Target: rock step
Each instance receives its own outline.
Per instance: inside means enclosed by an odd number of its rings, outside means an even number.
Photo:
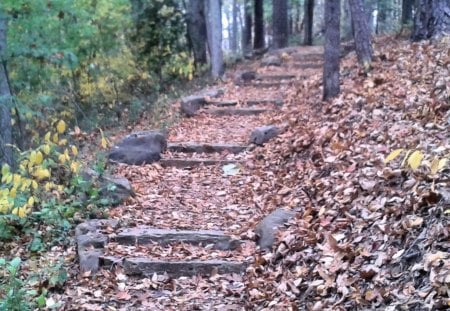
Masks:
[[[114,265],[119,265],[123,267],[125,274],[133,276],[141,276],[150,277],[155,274],[162,274],[166,273],[171,277],[176,278],[184,276],[189,277],[199,275],[209,276],[214,273],[225,274],[229,274],[234,273],[238,274],[244,272],[246,267],[246,264],[239,262],[216,260],[207,260],[203,261],[199,260],[187,261],[168,261],[154,260],[147,258],[126,258],[122,260],[115,257],[101,257],[101,264],[106,267],[110,267]]]
[[[323,67],[323,63],[295,63],[290,65],[291,68],[302,69],[316,69],[321,68]]]
[[[262,88],[266,88],[277,87],[286,86],[292,84],[292,81],[282,81],[266,82],[262,81],[264,82],[256,82],[252,84],[253,87]]]
[[[218,153],[227,152],[231,153],[236,154],[240,153],[246,150],[248,146],[244,145],[232,144],[211,144],[207,143],[187,142],[178,142],[176,143],[168,143],[167,149],[172,152],[195,153]]]
[[[232,115],[243,116],[255,115],[265,113],[273,110],[269,109],[265,109],[245,108],[220,108],[218,109],[206,109],[205,112],[212,115],[219,116],[228,116]]]
[[[164,158],[166,159],[161,159],[160,162],[161,166],[165,167],[188,168],[197,167],[202,165],[207,166],[221,165],[222,166],[228,164],[240,163],[240,161],[232,160],[225,160],[203,159],[186,159],[168,158]]]
[[[258,75],[256,78],[256,80],[291,80],[296,78],[296,75],[292,74],[267,74],[263,75]]]
[[[181,242],[205,246],[210,245],[213,249],[226,250],[233,250],[239,247],[242,242],[229,236],[225,235],[222,231],[202,230],[193,231],[189,230],[182,230],[160,229],[144,226],[134,228],[126,228],[119,232],[114,236],[110,237],[110,241],[125,245],[144,245],[154,243],[165,245],[176,242]]]
[[[279,107],[283,106],[284,102],[283,99],[253,99],[245,101],[244,100],[243,104],[249,106],[264,105],[268,104],[266,105],[272,104]],[[237,106],[239,102],[238,100],[228,100],[224,101],[211,101],[207,103],[218,107],[230,107]]]

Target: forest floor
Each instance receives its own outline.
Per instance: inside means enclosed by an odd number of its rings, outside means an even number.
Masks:
[[[164,167],[158,163],[142,166],[117,165],[114,172],[131,180],[136,196],[110,210],[110,217],[119,220],[123,226],[145,225],[159,228],[200,230],[221,230],[244,241],[240,248],[230,251],[219,251],[181,243],[168,245],[124,246],[110,243],[105,250],[109,255],[174,260],[220,260],[246,262],[246,273],[174,278],[156,274],[145,278],[129,277],[121,267],[102,269],[95,275],[79,273],[74,247],[63,251],[55,247],[46,258],[64,256],[73,269],[62,292],[51,293],[51,298],[66,310],[419,310],[450,309],[450,254],[449,223],[450,205],[449,166],[445,161],[450,151],[450,55],[447,44],[413,43],[385,37],[377,39],[373,68],[369,75],[363,73],[353,52],[341,59],[341,94],[333,101],[323,102],[321,84],[322,70],[319,59],[300,56],[317,54],[319,48],[298,47],[281,52],[282,66],[261,67],[258,61],[241,63],[235,71],[254,69],[260,74],[294,74],[295,80],[268,87],[249,85],[239,86],[229,79],[217,86],[226,90],[220,100],[239,100],[237,108],[245,108],[246,100],[283,98],[285,105],[276,108],[270,104],[257,107],[269,109],[255,116],[219,116],[208,114],[208,109],[191,118],[183,118],[169,129],[168,142],[232,143],[246,145],[254,127],[271,124],[285,124],[282,134],[261,147],[252,148],[242,153],[190,154],[167,152],[163,158],[203,158],[239,161],[239,171],[225,175],[223,165],[199,166],[188,168]],[[272,252],[262,252],[256,247],[254,229],[263,217],[279,207],[295,209],[297,214],[281,231]],[[383,160],[399,147],[405,149],[388,164]],[[147,130],[144,119],[132,131]],[[128,133],[117,132],[117,139]]]

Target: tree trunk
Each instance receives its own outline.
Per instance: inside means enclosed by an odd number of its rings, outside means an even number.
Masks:
[[[438,38],[442,36],[450,34],[450,0],[419,0],[418,3],[414,20],[414,27],[412,35],[412,39],[415,41],[432,38]]]
[[[7,17],[0,10],[0,165],[6,163],[12,167],[14,166],[14,162],[11,145],[12,143],[12,130],[10,109],[8,104],[11,99],[11,91],[9,85],[7,76],[5,55],[7,44]]]
[[[411,23],[412,23],[412,11],[414,3],[414,0],[402,0],[402,14],[401,21],[402,25],[407,25]]]
[[[386,26],[387,21],[388,7],[386,1],[387,0],[378,0],[377,7],[377,13],[376,28],[375,30],[376,34],[386,33],[387,24]]]
[[[210,53],[211,67],[211,76],[214,78],[218,78],[223,74],[224,70],[223,55],[222,46],[222,32],[221,11],[221,7],[220,0],[206,0],[205,5],[205,10],[207,18],[207,32],[209,49]]]
[[[325,32],[324,59],[323,82],[324,85],[323,90],[323,99],[327,100],[338,95],[340,91],[340,63],[339,65],[340,57],[340,0],[326,0],[325,5],[325,23],[326,27]]]
[[[254,49],[263,49],[265,46],[264,22],[264,13],[263,0],[254,0],[254,14],[255,18],[254,35]]]
[[[307,45],[312,45],[313,43],[313,28],[314,8],[314,0],[305,0],[304,15],[304,26],[305,24],[304,31],[304,44]]]
[[[272,0],[273,16],[273,46],[277,49],[285,47],[288,45],[288,0]]]
[[[253,21],[252,14],[252,5],[250,0],[245,0],[244,3],[244,25],[242,38],[243,42],[243,49],[244,55],[245,55],[251,52],[252,48],[252,25]]]
[[[341,37],[343,41],[351,39],[353,35],[353,30],[351,18],[350,9],[348,1],[343,1],[341,5],[342,7],[342,15],[341,17],[342,31]]]
[[[352,18],[352,22],[354,31],[355,46],[359,62],[367,73],[371,69],[372,55],[373,51],[372,48],[369,28],[368,28],[366,16],[363,9],[362,0],[349,0]]]
[[[188,0],[187,7],[187,26],[189,38],[191,42],[194,56],[195,65],[198,67],[207,63],[207,47],[206,49],[207,35],[205,18],[204,9],[204,0]]]
[[[231,40],[230,47],[233,54],[237,54],[238,44],[238,11],[237,0],[233,0],[232,3],[232,19],[231,36]]]

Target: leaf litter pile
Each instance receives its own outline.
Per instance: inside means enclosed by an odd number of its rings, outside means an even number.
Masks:
[[[222,230],[244,240],[255,240],[254,228],[263,217],[279,207],[296,209],[296,216],[279,233],[273,252],[259,252],[251,241],[234,251],[207,250],[181,243],[163,247],[157,245],[137,246],[108,245],[107,253],[124,256],[148,256],[167,259],[206,258],[237,259],[249,263],[245,274],[171,279],[163,274],[137,280],[126,276],[120,268],[100,271],[96,276],[82,275],[70,279],[63,294],[54,294],[55,301],[63,301],[70,310],[371,310],[444,310],[449,308],[450,262],[449,216],[450,212],[449,166],[445,160],[450,151],[449,135],[450,117],[450,55],[445,44],[397,42],[385,37],[377,46],[373,71],[366,77],[357,64],[356,56],[351,54],[341,61],[342,91],[339,97],[328,103],[321,102],[321,68],[307,79],[298,81],[284,93],[285,104],[280,113],[253,117],[223,119],[204,115],[184,120],[169,132],[170,141],[245,142],[254,125],[289,123],[281,135],[264,146],[244,154],[243,161],[237,168],[201,167],[186,170],[163,168],[158,164],[142,167],[118,166],[117,172],[131,180],[137,195],[125,204],[112,209],[110,215],[128,226],[147,225],[162,228]],[[239,135],[233,136],[233,128],[240,126]]]

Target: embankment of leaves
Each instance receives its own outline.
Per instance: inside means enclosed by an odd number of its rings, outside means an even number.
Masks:
[[[321,103],[321,76],[314,76],[288,95],[290,104],[280,122],[289,120],[288,130],[279,138],[262,149],[260,159],[255,161],[256,186],[243,192],[254,192],[255,201],[268,212],[280,206],[297,207],[301,210],[297,216],[279,236],[277,247],[272,253],[258,255],[247,276],[246,283],[249,304],[255,308],[299,309],[304,310],[366,310],[370,309],[399,310],[403,308],[410,310],[449,309],[450,262],[449,215],[450,203],[449,166],[442,167],[437,174],[430,169],[434,158],[448,158],[450,150],[449,132],[450,84],[448,43],[415,43],[394,41],[389,38],[381,38],[376,45],[374,67],[369,76],[365,76],[357,64],[356,55],[350,55],[341,62],[342,93],[339,97],[328,103]],[[425,155],[418,168],[412,170],[406,151],[387,165],[383,159],[396,148],[419,151]]]

